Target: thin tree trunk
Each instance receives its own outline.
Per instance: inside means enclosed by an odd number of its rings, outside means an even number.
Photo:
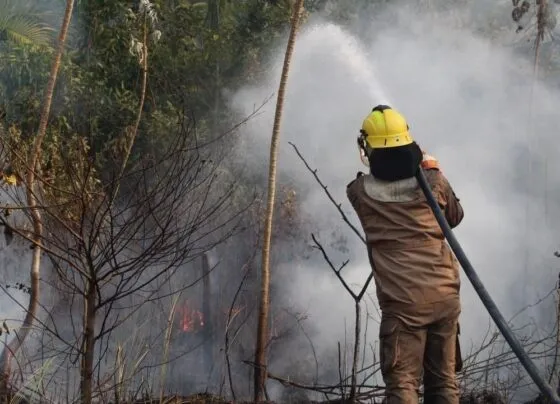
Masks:
[[[144,12],[143,33],[143,43],[142,48],[143,58],[141,61],[142,75],[142,79],[139,105],[137,110],[136,117],[133,127],[127,135],[127,139],[125,154],[117,177],[116,178],[117,184],[111,197],[111,205],[115,200],[120,188],[120,181],[123,176],[131,154],[132,149],[136,139],[140,123],[142,118],[147,89],[148,73],[148,47],[147,43],[148,39],[148,16]]]
[[[74,4],[74,0],[67,0],[65,12],[59,33],[57,50],[53,62],[44,95],[43,106],[40,117],[39,126],[30,158],[26,180],[27,184],[27,203],[30,210],[34,232],[33,236],[34,248],[30,273],[30,298],[25,318],[20,329],[10,343],[6,346],[0,359],[0,390],[6,389],[9,377],[12,357],[21,347],[33,325],[37,312],[40,291],[39,286],[41,255],[41,242],[43,231],[43,226],[41,214],[37,207],[37,189],[41,187],[34,183],[36,170],[40,170],[39,164],[42,143],[45,138],[54,91],[65,45],[67,34],[71,19]]]
[[[269,292],[270,286],[270,256],[272,227],[276,189],[276,181],[277,159],[281,119],[283,110],[283,106],[291,59],[293,53],[299,21],[303,10],[303,0],[297,0],[294,5],[291,24],[291,29],[287,46],[278,93],[271,143],[269,168],[267,210],[265,221],[262,254],[262,266],[260,299],[255,356],[254,395],[255,402],[262,402],[267,372],[266,348],[268,337],[269,308],[270,302]]]
[[[356,399],[357,379],[358,365],[358,361],[360,345],[361,323],[361,313],[360,300],[356,299],[355,302],[355,327],[354,346],[352,367],[351,380],[351,386],[349,398],[349,403],[355,403]]]
[[[95,350],[95,333],[96,311],[95,305],[96,301],[96,289],[94,281],[90,279],[88,282],[86,291],[84,313],[84,325],[83,340],[81,356],[81,379],[80,384],[81,404],[90,404],[92,401],[93,379],[94,352]]]
[[[97,312],[95,307],[96,299],[95,273],[92,273],[88,283],[84,303],[84,326],[81,365],[80,395],[82,404],[91,404],[93,391],[93,375],[95,344],[95,325]],[[142,74],[142,78],[140,98],[136,118],[133,126],[128,135],[125,153],[119,172],[117,179],[118,182],[122,178],[130,157],[132,149],[136,139],[143,112],[146,96],[148,72],[148,16],[144,13],[143,34],[143,59],[141,60]],[[117,184],[111,198],[111,203],[114,202],[119,190],[120,181]]]
[[[210,268],[208,255],[206,252],[202,257],[202,270],[203,282],[202,305],[203,323],[204,345],[204,355],[205,369],[208,373],[209,378],[211,376],[214,354],[213,350],[214,346],[213,335],[213,329],[214,319],[211,309]]]
[[[131,151],[136,139],[139,127],[143,113],[143,109],[145,101],[147,88],[148,68],[148,47],[147,43],[148,39],[148,21],[147,23],[148,16],[144,14],[143,41],[143,49],[142,72],[142,80],[140,97],[140,101],[138,107],[137,115],[127,146],[126,153],[122,163],[119,179],[123,174],[129,159]]]
[[[560,279],[559,279],[556,290],[557,294],[556,299],[557,299],[556,303],[556,339],[554,349],[553,363],[552,364],[548,381],[551,385],[556,375],[556,370],[558,362],[558,356],[560,345]]]

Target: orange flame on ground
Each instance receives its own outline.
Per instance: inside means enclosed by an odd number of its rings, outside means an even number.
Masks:
[[[188,301],[180,306],[177,313],[178,321],[178,327],[182,333],[196,332],[201,330],[205,325],[204,316],[202,312],[191,307]],[[230,315],[231,321],[247,308],[243,306],[234,306],[230,314],[230,309],[223,310],[223,314],[227,317]]]

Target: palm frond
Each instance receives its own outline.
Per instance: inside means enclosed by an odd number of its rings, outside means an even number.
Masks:
[[[27,15],[16,11],[6,0],[0,3],[0,36],[18,44],[33,45],[48,45],[52,40],[53,29],[42,23],[32,15]]]

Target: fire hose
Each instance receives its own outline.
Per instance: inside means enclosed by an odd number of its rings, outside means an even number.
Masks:
[[[560,404],[560,399],[557,393],[541,376],[537,368],[511,330],[503,316],[492,299],[464,252],[461,246],[455,236],[444,215],[432,193],[429,185],[422,169],[419,169],[416,175],[419,184],[430,206],[445,237],[467,276],[484,305],[500,331],[519,360],[541,392],[545,396],[553,403]]]

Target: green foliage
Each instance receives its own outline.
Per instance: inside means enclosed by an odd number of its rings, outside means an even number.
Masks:
[[[0,42],[8,41],[19,45],[40,46],[48,46],[52,40],[52,28],[43,23],[38,20],[37,16],[32,13],[27,12],[22,7],[22,1],[6,0],[0,1]]]
[[[148,46],[148,88],[139,135],[131,160],[145,152],[156,152],[165,142],[181,114],[186,112],[197,119],[197,135],[203,140],[231,127],[232,121],[222,99],[222,88],[234,89],[260,77],[268,67],[265,62],[270,45],[283,38],[290,19],[290,5],[288,0],[269,1],[255,0],[232,1],[224,0],[195,1],[179,0],[154,0],[152,12],[158,19],[151,22]],[[75,34],[61,66],[48,131],[48,139],[59,142],[77,137],[85,139],[91,149],[88,153],[96,160],[100,169],[107,161],[111,150],[119,144],[134,121],[139,103],[142,72],[137,52],[142,41],[144,20],[138,8],[144,3],[119,0],[77,3],[73,25]],[[21,41],[9,43],[0,55],[0,116],[4,125],[17,131],[23,141],[33,136],[38,124],[42,99],[52,59],[52,50]],[[32,38],[31,33],[44,31],[29,30],[27,38]]]

